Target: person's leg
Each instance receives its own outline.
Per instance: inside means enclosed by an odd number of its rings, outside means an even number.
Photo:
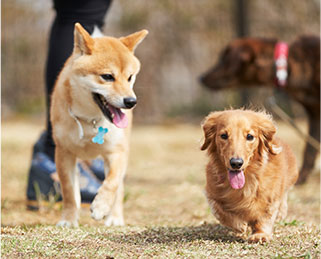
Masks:
[[[51,28],[49,39],[45,78],[46,100],[46,129],[42,134],[34,146],[33,151],[32,163],[30,168],[27,191],[27,200],[32,201],[37,200],[39,195],[48,197],[51,193],[55,195],[57,190],[54,188],[55,184],[56,167],[54,162],[55,146],[52,136],[52,128],[50,120],[50,100],[56,79],[65,62],[72,52],[73,46],[73,38],[74,24],[79,21],[89,33],[93,32],[95,26],[102,27],[104,23],[104,17],[110,5],[111,0],[54,0],[54,8],[56,11],[56,16]],[[78,165],[80,170],[80,174],[85,180],[85,184],[81,190],[83,200],[89,202],[93,199],[100,185],[98,181],[90,173],[90,169],[96,174],[101,174],[99,168],[88,168],[84,163]],[[38,206],[28,205],[29,208],[36,208]]]

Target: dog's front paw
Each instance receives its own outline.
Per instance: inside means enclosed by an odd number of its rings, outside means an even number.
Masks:
[[[124,221],[123,217],[119,217],[111,215],[109,216],[108,216],[104,223],[106,227],[107,226],[124,226]]]
[[[271,239],[271,235],[264,233],[256,233],[252,235],[251,235],[248,240],[251,243],[260,243],[269,242]]]
[[[96,196],[96,197],[92,203],[90,208],[91,212],[91,217],[96,220],[102,220],[102,219],[110,214],[111,208],[108,204],[107,201],[100,199],[96,199],[100,197]]]
[[[55,225],[58,227],[69,227],[67,228],[73,227],[77,227],[79,226],[77,221],[76,221],[61,220]]]

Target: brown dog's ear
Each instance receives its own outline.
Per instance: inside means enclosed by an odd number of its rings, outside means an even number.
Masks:
[[[92,52],[93,47],[94,43],[93,39],[91,37],[87,31],[82,27],[80,23],[76,23],[75,25],[74,32],[74,52],[81,54],[85,54],[90,55]]]
[[[240,54],[239,52],[240,57],[243,62],[248,62],[252,59],[253,55],[253,54],[252,50],[248,47],[244,47],[240,49]]]
[[[274,60],[269,57],[265,57],[263,56],[261,57],[257,57],[255,60],[255,65],[259,68],[267,68],[271,67],[274,61]]]
[[[265,148],[268,152],[274,155],[278,154],[282,151],[282,147],[278,147],[272,143],[273,141],[274,136],[276,132],[276,128],[272,120],[268,115],[264,114],[263,114],[259,116],[258,121],[260,132],[259,138],[261,143],[261,146]]]
[[[205,122],[202,126],[204,134],[204,142],[201,147],[201,150],[206,150],[212,141],[215,135],[215,130],[214,126],[209,124],[206,120]]]
[[[232,51],[236,52],[235,57],[240,59],[241,62],[246,63],[251,61],[254,57],[254,52],[253,47],[250,41],[248,40],[241,40],[235,42],[242,42],[236,47],[232,48]]]
[[[206,117],[202,124],[202,126],[204,134],[204,142],[201,147],[201,150],[206,150],[213,141],[216,134],[217,126],[217,120],[218,116],[223,112],[212,112]]]
[[[252,51],[249,47],[245,46],[241,46],[233,47],[233,44],[229,49],[231,50],[225,53],[227,53],[227,62],[226,64],[228,65],[227,70],[234,74],[234,75],[230,75],[235,77],[237,72],[241,71],[242,67],[243,67],[248,64],[249,64],[253,57],[253,55]]]
[[[136,32],[125,37],[122,37],[118,39],[131,51],[134,52],[134,51],[139,44],[140,43],[141,43],[144,38],[145,38],[148,33],[148,31],[146,30],[143,30]]]
[[[273,56],[275,45],[276,44],[278,40],[274,38],[270,38],[266,39],[259,39],[255,45],[256,45],[255,52],[255,63],[257,67],[262,68],[272,68],[275,61],[274,62]],[[257,44],[259,40],[260,44]]]

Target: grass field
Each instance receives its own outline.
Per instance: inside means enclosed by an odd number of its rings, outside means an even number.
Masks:
[[[1,250],[3,258],[176,258],[320,258],[320,175],[318,166],[304,186],[297,186],[289,194],[289,212],[286,220],[275,225],[274,240],[267,244],[250,244],[236,237],[227,229],[221,226],[211,214],[204,196],[206,154],[199,150],[202,133],[199,125],[171,124],[160,126],[135,125],[132,136],[130,161],[126,179],[125,214],[126,226],[108,228],[90,218],[89,208],[81,209],[80,227],[76,229],[64,229],[55,227],[61,211],[60,204],[34,213],[25,209],[25,197],[27,173],[30,164],[31,148],[42,129],[42,122],[35,120],[14,119],[2,122],[2,134],[1,229]],[[301,165],[302,142],[292,129],[278,122],[279,130],[278,134],[292,146]],[[301,123],[304,130],[306,125]]]

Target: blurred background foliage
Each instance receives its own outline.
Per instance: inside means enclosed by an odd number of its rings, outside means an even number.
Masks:
[[[144,28],[149,30],[150,34],[136,52],[143,66],[134,86],[140,102],[135,111],[135,120],[141,122],[162,122],[175,119],[187,121],[202,117],[210,111],[231,106],[237,107],[243,105],[240,94],[233,90],[214,92],[203,88],[198,81],[198,77],[212,66],[216,61],[220,50],[236,36],[235,0],[159,0],[155,1],[139,0],[132,1],[124,0],[114,0],[106,18],[104,33],[116,37],[128,34]],[[44,83],[44,75],[49,29],[54,16],[51,1],[7,0],[3,0],[2,6],[2,114],[4,118],[19,114],[37,115],[44,116],[45,112]],[[246,0],[248,8],[247,17],[249,24],[249,36],[258,37],[275,37],[285,41],[291,41],[301,34],[320,34],[320,0],[299,1],[295,0]],[[273,94],[273,90],[259,89],[248,92],[249,102],[260,106],[266,97]],[[302,113],[300,105],[292,104],[298,111]]]

